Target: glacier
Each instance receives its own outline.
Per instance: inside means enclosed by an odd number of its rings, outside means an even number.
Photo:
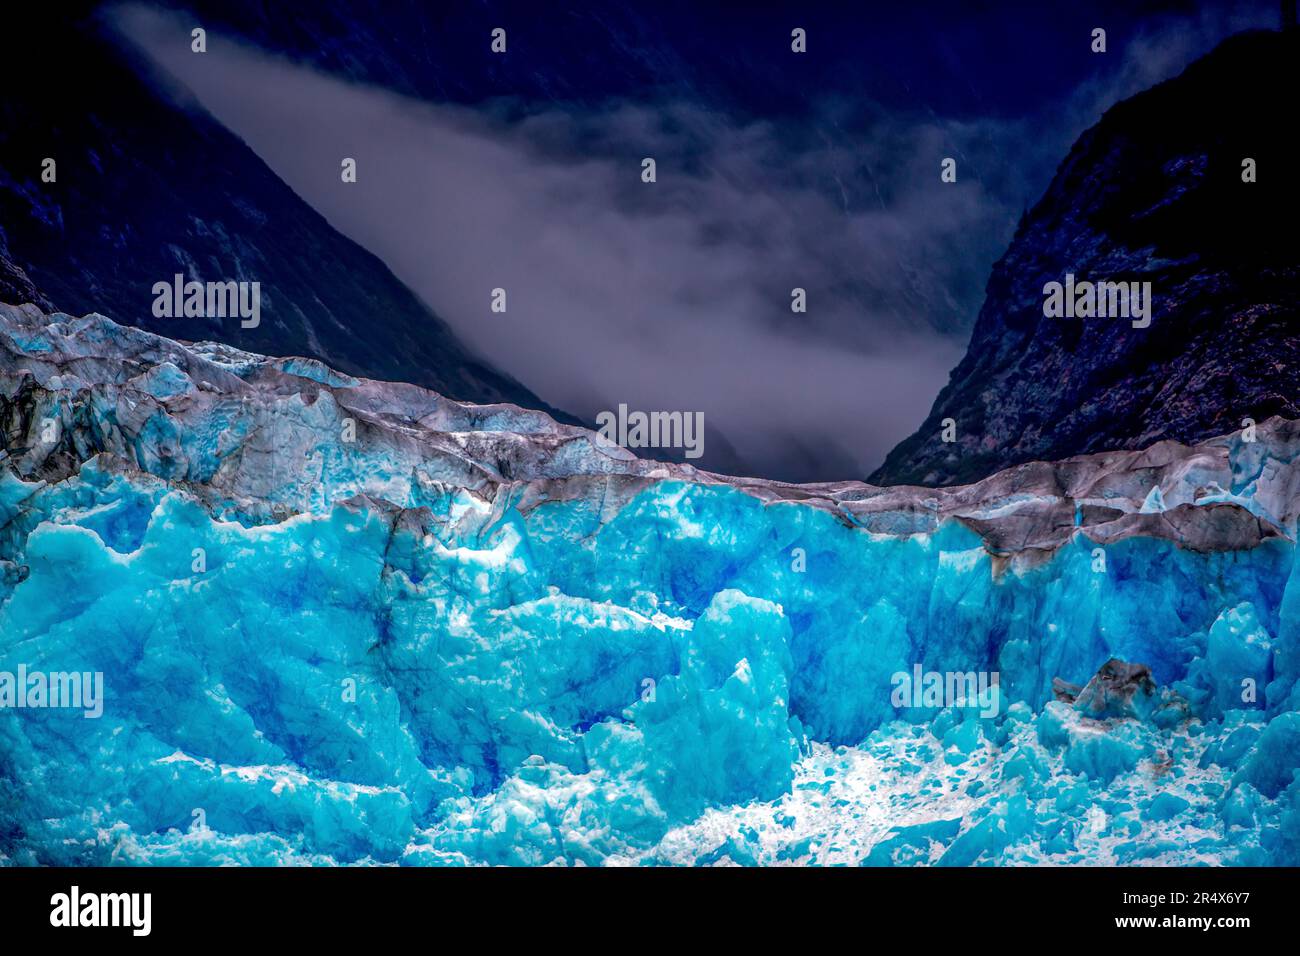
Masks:
[[[594,433],[512,405],[466,405],[414,386],[352,378],[311,359],[261,357],[223,344],[177,342],[108,321],[0,304],[0,671],[103,672],[103,717],[68,710],[0,707],[0,862],[10,865],[657,865],[1300,864],[1300,583],[1295,544],[1300,502],[1300,423],[1278,419],[1192,447],[1165,441],[1149,448],[1016,466],[968,487],[877,487],[855,482],[789,485],[638,458]],[[995,714],[971,702],[896,706],[894,675],[922,671],[998,674]]]

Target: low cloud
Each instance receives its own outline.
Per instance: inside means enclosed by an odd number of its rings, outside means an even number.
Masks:
[[[694,102],[614,103],[595,111],[494,102],[471,108],[410,100],[380,88],[360,86],[210,34],[206,55],[191,54],[187,23],[141,7],[118,9],[114,22],[339,230],[376,254],[474,349],[552,403],[588,419],[623,402],[633,409],[702,411],[714,443],[706,446],[704,465],[797,480],[863,477],[921,421],[962,353],[992,261],[1000,254],[1023,207],[1027,180],[1042,176],[1100,104],[1120,90],[1096,86],[1067,106],[1073,113],[1046,136],[1032,136],[1024,121],[955,122],[928,116],[901,119],[859,104],[830,103],[805,122],[739,122]],[[939,159],[958,159],[958,183],[939,182]],[[807,289],[807,314],[789,310],[793,287]],[[490,311],[491,289],[507,289],[508,312]],[[641,182],[641,159],[656,158],[658,182]],[[341,182],[342,158],[357,160],[358,182]],[[1140,63],[1119,84],[1150,85]],[[730,444],[739,458],[718,454]]]

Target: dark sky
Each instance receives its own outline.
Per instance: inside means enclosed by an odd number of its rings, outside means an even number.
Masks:
[[[430,12],[428,4],[326,1],[300,12],[229,1],[195,15],[132,4],[110,14],[117,31],[144,49],[341,231],[376,253],[475,349],[555,405],[586,418],[616,406],[705,412],[707,467],[798,480],[861,478],[919,424],[964,349],[992,262],[1004,251],[1022,211],[1038,199],[1073,140],[1111,104],[1174,74],[1233,31],[1276,22],[1276,4],[910,4],[731,5],[467,4]],[[497,25],[509,31],[506,56],[490,54],[488,32]],[[208,54],[190,53],[189,29],[209,28]],[[338,164],[345,155],[358,161],[358,183],[342,184]],[[808,53],[789,52],[793,26],[808,30]],[[790,312],[790,289],[807,289],[808,313]],[[493,287],[508,290],[507,314],[488,310]],[[942,158],[957,159],[958,182],[940,183]],[[659,181],[641,183],[641,159],[655,157]],[[1107,29],[1107,53],[1090,52],[1092,28]]]

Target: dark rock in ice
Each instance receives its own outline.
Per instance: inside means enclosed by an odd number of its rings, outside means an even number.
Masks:
[[[1156,687],[1149,668],[1143,664],[1128,663],[1117,658],[1110,658],[1077,695],[1073,703],[1075,708],[1090,717],[1097,719],[1116,717],[1142,717],[1150,713],[1156,694]],[[1056,681],[1052,687],[1056,691]]]

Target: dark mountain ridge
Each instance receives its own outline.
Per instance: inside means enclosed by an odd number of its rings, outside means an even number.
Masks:
[[[355,375],[417,383],[458,399],[484,403],[503,401],[556,413],[529,390],[475,355],[379,259],[338,232],[276,176],[247,146],[194,104],[180,109],[157,92],[168,80],[109,36],[95,10],[28,15],[7,23],[16,39],[0,66],[6,88],[22,92],[0,102],[0,251],[10,262],[0,274],[0,298],[78,313],[97,311],[118,321],[184,340],[216,340],[265,354],[310,356]],[[260,326],[243,329],[237,319],[157,318],[152,313],[154,283],[171,281],[177,272],[195,281],[259,281],[262,295]],[[47,157],[57,160],[55,182],[42,182],[42,162]],[[50,51],[57,51],[57,69],[50,69]]]
[[[1041,201],[1024,217],[1006,254],[995,264],[966,356],[952,374],[920,429],[893,450],[871,481],[884,484],[949,484],[970,482],[1016,463],[1110,450],[1143,448],[1166,438],[1191,443],[1275,416],[1300,418],[1300,334],[1300,241],[1296,228],[1300,191],[1294,175],[1294,122],[1300,31],[1235,35],[1178,76],[1115,106],[1076,142]],[[1044,285],[1070,275],[1094,281],[1151,282],[1151,325],[1143,330],[1117,318],[1049,318],[1044,315]],[[1243,182],[1243,161],[1254,159],[1257,182]],[[956,422],[956,441],[943,442],[943,421]]]

